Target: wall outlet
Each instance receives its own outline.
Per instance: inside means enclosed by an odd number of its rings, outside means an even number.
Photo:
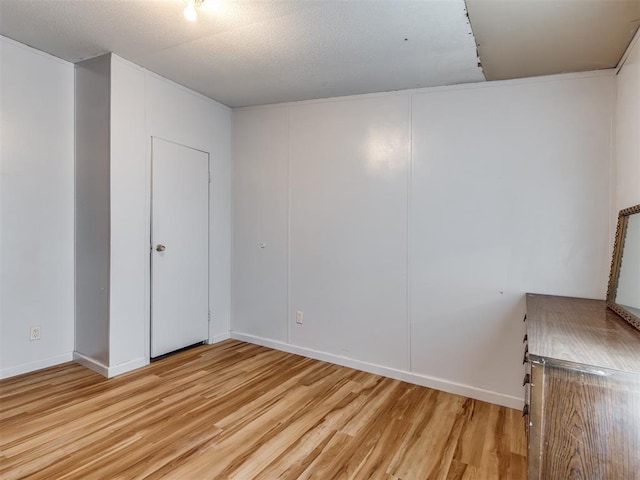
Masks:
[[[40,340],[41,336],[41,331],[39,326],[33,326],[31,327],[30,328],[30,335],[29,340],[31,341]]]
[[[303,322],[303,311],[297,311],[296,314],[296,323],[298,324],[302,324]]]

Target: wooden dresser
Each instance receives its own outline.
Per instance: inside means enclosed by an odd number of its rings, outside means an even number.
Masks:
[[[533,294],[527,294],[526,302],[527,306],[524,362],[526,366],[524,415],[528,441],[528,478],[539,480],[640,480],[640,333],[615,314],[607,309],[604,301]]]

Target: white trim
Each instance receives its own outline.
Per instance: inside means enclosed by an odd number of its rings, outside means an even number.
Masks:
[[[251,106],[233,108],[233,111],[258,110],[267,108],[282,107],[290,107],[302,105],[335,102],[341,102],[402,95],[423,94],[464,90],[504,87],[525,84],[545,83],[549,82],[602,77],[613,77],[617,73],[615,68],[584,72],[580,72],[559,74],[494,81],[481,81],[474,83],[467,83],[461,84],[429,87],[381,92],[344,96],[322,98],[316,99]]]
[[[73,352],[73,361],[87,368],[108,378],[109,368],[104,364],[84,355],[77,352]]]
[[[232,331],[230,335],[232,339],[238,340],[271,348],[351,368],[427,387],[511,408],[521,409],[523,405],[523,398],[508,395],[443,379],[378,365],[333,354],[293,345],[274,340],[264,338],[238,332]]]
[[[77,363],[86,367],[102,375],[107,378],[111,378],[131,371],[145,366],[149,364],[149,360],[143,357],[125,362],[116,366],[108,367],[102,363],[77,352],[73,352],[73,360]]]
[[[234,238],[236,205],[235,198],[235,176],[236,168],[233,160],[236,148],[235,143],[236,140],[234,131],[236,122],[234,113],[231,111],[230,122],[229,165],[229,224],[229,260],[228,280],[229,282],[228,296],[229,304],[229,330],[231,330],[235,311],[234,283],[235,279],[235,257]]]
[[[153,139],[156,139],[164,141],[179,146],[200,152],[201,153],[207,154],[208,158],[208,162],[210,161],[210,152],[188,145],[181,143],[177,141],[171,140],[167,138],[155,135],[151,136],[153,143]],[[209,166],[210,168],[210,163],[208,163],[208,168]],[[209,174],[211,173],[209,169]]]
[[[213,344],[218,343],[222,341],[227,340],[231,338],[230,332],[225,332],[220,334],[214,335],[209,337],[208,344]]]
[[[5,43],[12,46],[23,49],[28,52],[48,59],[64,65],[69,68],[74,69],[75,67],[74,63],[68,61],[45,52],[25,44],[17,41],[5,36],[0,35],[0,43]]]
[[[131,360],[121,364],[114,366],[108,368],[108,372],[107,377],[110,378],[126,373],[145,366],[151,363],[145,358],[142,357],[137,359]]]
[[[619,74],[619,73],[634,47],[640,42],[640,29],[639,27],[634,36],[631,40],[627,48],[623,54],[620,60],[615,68],[615,75]]]
[[[412,305],[411,288],[411,265],[411,251],[412,245],[411,241],[413,204],[412,203],[413,167],[414,162],[413,151],[414,151],[413,138],[414,125],[413,118],[413,95],[407,95],[407,113],[408,141],[407,164],[407,179],[406,183],[407,189],[407,193],[406,228],[406,252],[405,259],[406,275],[405,279],[406,295],[406,316],[407,336],[406,340],[407,360],[407,365],[410,372],[413,368],[412,339],[412,320],[411,309]]]
[[[287,120],[287,199],[286,254],[286,323],[286,343],[291,343],[291,334],[292,324],[298,316],[293,311],[291,307],[291,242],[292,195],[291,170],[292,172],[291,139],[291,109],[286,106]]]
[[[27,363],[6,368],[0,370],[0,379],[8,378],[19,375],[54,366],[64,363],[73,361],[73,353],[70,352]]]
[[[606,276],[609,273],[610,265],[610,260],[613,256],[614,242],[617,224],[618,212],[616,208],[617,176],[617,141],[616,137],[617,133],[617,80],[615,77],[610,84],[610,96],[611,100],[610,113],[610,127],[609,136],[610,140],[609,151],[609,217],[608,256],[604,258],[604,272]]]

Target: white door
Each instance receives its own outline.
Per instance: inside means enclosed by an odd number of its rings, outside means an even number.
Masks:
[[[152,141],[151,266],[151,357],[156,357],[208,339],[208,215],[209,193],[209,159],[207,153],[154,137]]]

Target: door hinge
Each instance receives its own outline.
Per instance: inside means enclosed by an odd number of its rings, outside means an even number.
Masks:
[[[212,321],[211,320],[211,312],[209,309],[208,314],[208,322]]]
[[[211,183],[211,172],[208,172],[208,183]]]

